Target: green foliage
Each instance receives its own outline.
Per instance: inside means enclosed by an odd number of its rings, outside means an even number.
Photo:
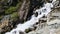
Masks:
[[[11,14],[11,17],[15,18],[13,17],[18,17],[18,13],[16,12],[15,12]]]
[[[18,16],[18,14],[19,13],[15,12],[11,14],[11,19],[16,20],[17,20]]]
[[[21,7],[22,1],[23,0],[17,0],[20,2],[15,2],[14,0],[10,6],[9,3],[7,5],[7,1],[9,0],[3,0],[2,3],[4,4],[0,4],[0,8],[1,6],[4,10],[3,15],[11,15],[11,20],[16,21],[18,18],[19,17],[17,11],[18,13],[18,9]],[[15,6],[13,6],[14,3]],[[2,18],[1,16],[0,19]],[[6,4],[6,5],[5,6],[5,4]]]
[[[20,8],[22,3],[23,2],[19,2],[16,6],[18,8]]]
[[[18,2],[16,6],[10,6],[10,8],[6,9],[5,12],[6,16],[8,14],[9,15],[10,13],[11,17],[11,20],[16,21],[17,20],[19,16],[18,17],[17,9],[19,9],[22,3],[20,1],[19,4]]]
[[[16,7],[10,7],[9,9],[5,10],[5,14],[10,14],[16,11]]]

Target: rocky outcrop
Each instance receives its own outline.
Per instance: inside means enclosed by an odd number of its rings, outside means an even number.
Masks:
[[[43,23],[42,25],[38,26],[37,30],[29,32],[28,34],[60,34],[59,32],[60,32],[60,24],[59,21],[55,21],[59,23],[55,23],[50,25],[44,25]],[[43,26],[42,28],[41,26]],[[40,27],[41,27],[41,28]]]
[[[30,19],[32,14],[34,13],[32,12],[38,8],[43,5],[44,1],[45,0],[24,0],[22,3],[22,4],[19,10],[18,9],[19,13],[20,18],[19,16],[20,19],[20,22],[23,22]]]
[[[19,10],[19,14],[20,18],[19,16],[21,22],[24,22],[22,21],[26,20],[27,12],[28,14],[29,4],[29,0],[28,2],[25,0],[22,2],[21,8]]]
[[[30,32],[28,34],[60,34],[60,16],[59,16],[60,14],[59,14],[60,13],[60,8],[59,7],[55,9],[51,13],[49,13],[50,15],[48,15],[49,17],[46,18],[49,18],[47,20],[50,20],[48,22],[43,22],[43,23],[42,22],[38,25],[36,30],[34,30]],[[44,20],[43,18],[42,20]],[[58,14],[59,14],[59,15]],[[41,20],[41,19],[40,20]]]

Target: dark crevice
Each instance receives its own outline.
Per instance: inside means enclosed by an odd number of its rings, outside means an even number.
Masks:
[[[36,8],[43,7],[43,5],[44,1],[42,0],[30,0],[30,4],[29,11],[27,16],[27,20],[31,18],[31,15],[33,15],[34,8],[38,7]]]

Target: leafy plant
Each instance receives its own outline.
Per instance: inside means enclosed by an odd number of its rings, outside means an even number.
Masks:
[[[10,14],[16,11],[16,7],[10,7],[9,9],[5,10],[5,14]]]
[[[19,17],[17,12],[15,12],[11,14],[11,19],[16,20],[17,20],[18,16]]]

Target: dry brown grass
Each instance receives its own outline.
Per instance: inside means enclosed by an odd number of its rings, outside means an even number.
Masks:
[[[1,23],[0,24],[0,28],[2,28],[6,26],[8,26],[8,24],[9,20],[5,20]]]

